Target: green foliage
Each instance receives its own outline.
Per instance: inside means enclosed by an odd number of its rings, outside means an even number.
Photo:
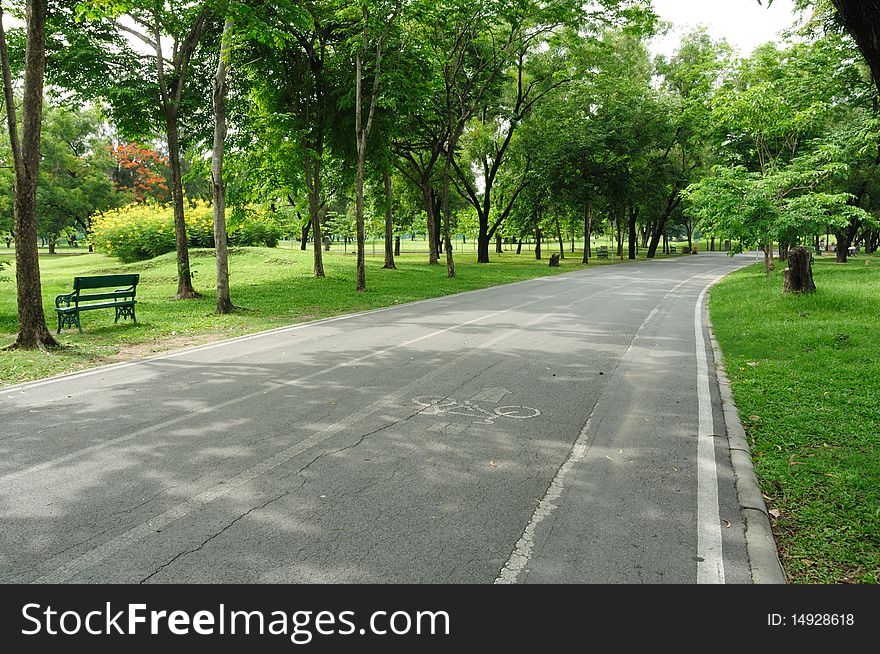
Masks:
[[[96,111],[46,107],[44,113],[41,137],[41,160],[37,188],[37,229],[41,237],[54,242],[66,229],[73,228],[84,234],[88,228],[88,217],[93,213],[121,205],[127,200],[126,193],[117,191],[110,176],[115,164],[110,155],[109,145],[103,133],[100,119]],[[0,231],[12,231],[12,193],[2,193],[0,197]],[[0,125],[0,162],[6,161],[9,154],[8,135]],[[0,187],[12,186],[12,168],[0,163]]]
[[[691,185],[684,194],[688,201],[686,213],[699,221],[700,228],[752,247],[773,240],[792,242],[804,240],[827,229],[839,231],[855,226],[875,226],[877,220],[860,204],[876,177],[877,130],[864,107],[867,84],[858,82],[860,71],[853,57],[853,45],[838,35],[833,34],[781,48],[771,44],[758,48],[752,57],[741,62],[733,75],[726,80],[713,101],[713,112],[725,162],[714,167],[702,180]]]
[[[121,209],[104,213],[93,218],[90,239],[96,250],[111,255],[126,263],[153,258],[175,250],[175,238],[173,208],[153,205],[131,205]],[[244,208],[236,211],[228,211],[227,222],[227,234],[230,245],[275,247],[281,236],[281,229],[272,218],[262,211],[254,208]],[[191,247],[214,248],[213,223],[213,209],[205,203],[199,202],[187,207],[185,218],[188,240]]]

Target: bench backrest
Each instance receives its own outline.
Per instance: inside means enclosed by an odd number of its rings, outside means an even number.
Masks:
[[[78,291],[90,289],[108,288],[121,289],[129,287],[136,287],[139,281],[139,274],[118,274],[114,275],[79,277],[74,277],[74,290]]]

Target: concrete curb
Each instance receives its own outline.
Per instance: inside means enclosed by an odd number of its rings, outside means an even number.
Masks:
[[[723,412],[736,482],[737,495],[745,525],[745,537],[753,583],[758,584],[787,584],[784,571],[778,557],[778,551],[772,531],[768,512],[758,485],[747,439],[732,394],[730,383],[723,365],[722,353],[715,338],[706,303],[705,314],[713,353]]]

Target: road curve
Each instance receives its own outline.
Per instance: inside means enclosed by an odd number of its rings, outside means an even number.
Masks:
[[[750,567],[703,309],[706,287],[752,259],[709,254],[591,269],[267,332],[166,355],[0,390],[0,582],[27,583],[751,583]]]

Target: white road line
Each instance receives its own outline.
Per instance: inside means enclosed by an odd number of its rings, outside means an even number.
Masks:
[[[697,584],[724,584],[725,575],[722,552],[722,539],[717,471],[715,455],[715,442],[714,425],[710,389],[708,362],[703,331],[703,306],[708,287],[701,292],[695,308],[694,322],[696,345],[697,377],[697,390],[699,410],[699,418],[697,464]]]
[[[513,584],[518,582],[520,574],[526,569],[534,553],[534,544],[537,527],[544,520],[549,517],[559,508],[556,502],[561,496],[565,487],[565,479],[569,472],[585,457],[589,447],[589,436],[594,415],[608,389],[606,386],[593,408],[586,423],[580,432],[570,452],[569,456],[559,469],[544,496],[540,501],[522,535],[514,547],[513,551],[495,580],[495,584]],[[619,361],[624,361],[632,349],[641,331],[659,312],[661,306],[670,295],[689,282],[715,271],[708,271],[688,278],[669,290],[666,294],[648,314],[634,335],[628,348]],[[612,374],[616,374],[616,367]]]

